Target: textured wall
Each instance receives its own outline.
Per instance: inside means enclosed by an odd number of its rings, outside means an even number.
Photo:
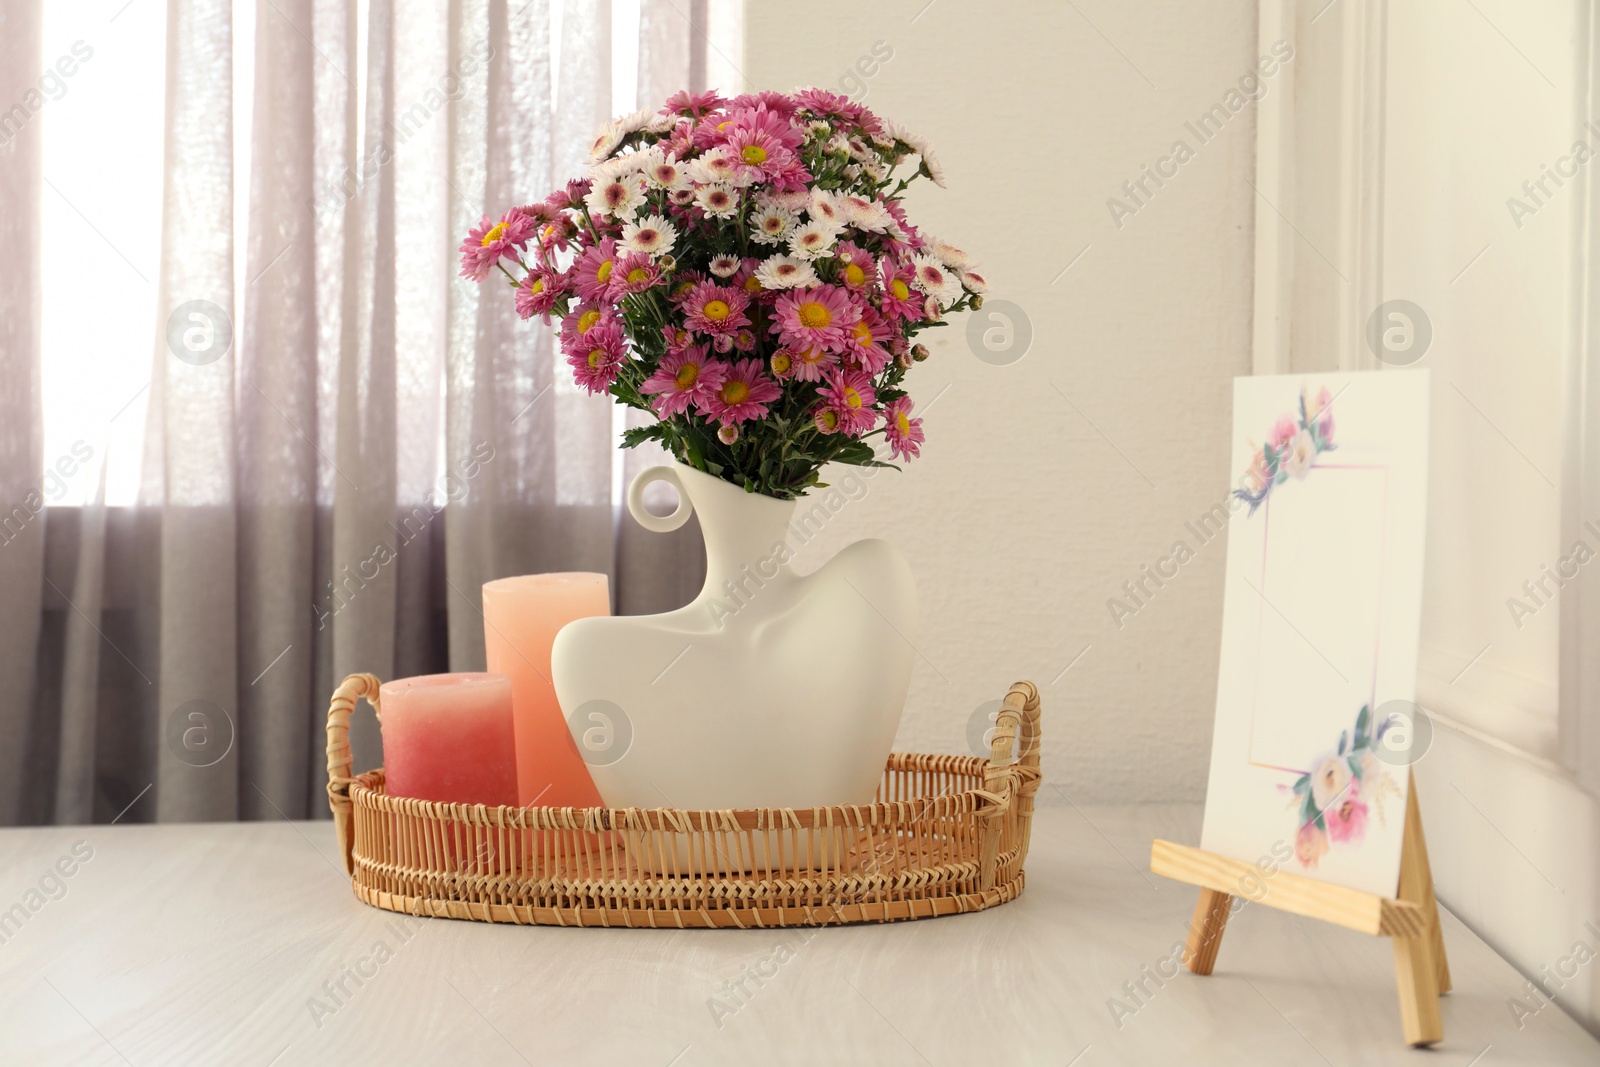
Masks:
[[[1030,350],[1010,366],[977,359],[962,321],[926,335],[935,354],[908,379],[919,404],[929,404],[925,456],[902,474],[881,471],[801,555],[802,570],[863,535],[890,537],[910,559],[922,597],[920,656],[898,748],[965,752],[968,717],[1019,677],[1035,680],[1044,693],[1047,779],[1078,801],[1202,799],[1215,691],[1224,546],[1204,543],[1185,526],[1226,497],[1230,378],[1248,371],[1252,257],[1254,107],[1247,102],[1203,143],[1187,125],[1224,100],[1257,59],[1254,3],[1142,4],[1137,12],[1099,0],[971,5],[914,0],[867,5],[815,0],[804,5],[748,4],[743,72],[751,86],[784,89],[807,84],[845,90],[932,140],[948,171],[948,191],[920,183],[910,203],[914,222],[976,254],[991,281],[990,313],[1004,299],[1022,308],[1034,332]],[[1194,552],[1135,612],[1115,623],[1106,602],[1181,541]],[[1163,159],[1176,176],[1132,201],[1121,187]],[[1169,154],[1181,139],[1192,155],[1180,164]]]

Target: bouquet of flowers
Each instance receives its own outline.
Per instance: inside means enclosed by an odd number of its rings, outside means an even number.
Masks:
[[[560,321],[560,347],[580,386],[652,413],[658,421],[627,431],[625,447],[656,439],[680,462],[757,492],[787,500],[821,485],[818,470],[828,462],[888,467],[869,439],[881,435],[892,460],[917,458],[925,435],[902,383],[909,369],[929,352],[912,338],[953,312],[981,306],[985,280],[962,250],[919,232],[902,210],[902,193],[919,177],[943,186],[942,169],[925,141],[842,96],[811,87],[790,95],[764,91],[727,100],[714,93],[677,93],[658,112],[642,111],[604,125],[592,141],[589,173],[536,204],[508,210],[497,222],[486,215],[461,246],[463,276],[481,281],[497,269],[510,279],[519,315]]]

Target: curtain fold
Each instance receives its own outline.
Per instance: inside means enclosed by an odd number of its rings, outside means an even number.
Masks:
[[[663,610],[688,601],[702,580],[704,558],[694,529],[652,538],[617,520],[613,407],[573,386],[548,327],[519,319],[506,295],[458,278],[455,245],[479,217],[535,200],[580,171],[590,130],[634,102],[611,100],[612,6],[563,3],[555,40],[550,0],[279,0],[255,6],[253,24],[235,27],[230,0],[168,0],[164,177],[155,337],[129,340],[152,357],[141,482],[136,507],[107,506],[104,448],[97,457],[99,486],[87,505],[46,513],[38,493],[42,465],[39,255],[40,139],[36,121],[0,139],[0,502],[13,507],[0,543],[0,595],[10,614],[0,644],[0,823],[268,819],[325,816],[323,724],[328,693],[344,673],[367,670],[383,677],[484,667],[480,584],[505,575],[554,570],[608,571],[622,611]],[[706,80],[689,17],[647,0],[639,49],[641,104]],[[0,100],[17,99],[38,76],[43,4],[27,0],[0,9]],[[354,764],[363,770],[382,761],[377,726],[364,712],[352,720]],[[248,194],[236,202],[235,140],[248,140]],[[234,87],[239,40],[253,41],[253,77]],[[248,129],[233,129],[234,96],[249,95]],[[627,456],[629,472],[663,457]],[[235,213],[247,237],[235,249]]]

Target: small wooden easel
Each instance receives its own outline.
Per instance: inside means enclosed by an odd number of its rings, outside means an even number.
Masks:
[[[1451,986],[1413,775],[1410,782],[1397,898],[1391,899],[1278,870],[1266,882],[1266,892],[1256,903],[1379,936],[1393,937],[1399,999],[1405,1041],[1414,1046],[1434,1044],[1444,1038],[1438,1000]],[[1159,839],[1152,843],[1151,872],[1202,887],[1188,935],[1184,959],[1190,973],[1209,976],[1214,966],[1234,895],[1263,880],[1256,865]]]

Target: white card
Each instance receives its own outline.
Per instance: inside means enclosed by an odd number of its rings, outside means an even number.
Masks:
[[[1221,660],[1202,848],[1248,862],[1268,861],[1286,870],[1388,897],[1397,891],[1409,778],[1411,724],[1395,717],[1415,696],[1425,537],[1429,384],[1426,370],[1239,378],[1235,380],[1233,469],[1237,487],[1230,506]]]

